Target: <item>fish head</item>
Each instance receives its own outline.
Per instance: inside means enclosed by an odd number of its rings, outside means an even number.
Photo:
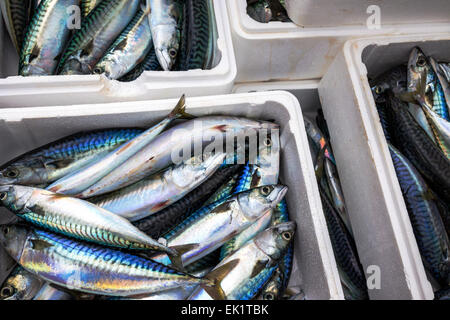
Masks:
[[[12,185],[2,185],[0,188],[0,202],[1,204],[15,212],[22,210],[26,205],[32,195],[34,188],[24,186]]]
[[[5,282],[0,290],[0,300],[26,300],[31,299],[33,294],[38,290],[42,282],[27,271],[19,267],[17,268]]]
[[[263,215],[268,211],[276,207],[276,206],[284,197],[288,189],[286,186],[280,185],[266,185],[242,192],[237,195],[239,205],[242,210],[244,216],[249,220],[253,221],[259,218]]]
[[[271,227],[260,233],[255,240],[255,242],[260,249],[274,260],[279,260],[283,255],[288,246],[293,240],[295,234],[296,228],[296,223],[293,221],[288,221],[290,222],[281,223]]]
[[[127,72],[127,66],[122,63],[119,61],[112,61],[108,59],[105,59],[100,62],[94,67],[93,72],[95,74],[103,74],[109,79],[117,79]]]
[[[8,166],[0,170],[0,185],[11,184],[36,185],[47,183],[47,170],[44,163],[38,160],[29,160],[15,163]]]
[[[427,78],[430,71],[430,65],[428,59],[425,55],[420,48],[416,47],[411,51],[408,63],[408,91],[413,92],[417,91],[418,87],[420,83],[422,78]]]
[[[4,225],[0,226],[0,243],[3,247],[14,260],[19,261],[26,243],[30,231],[25,227],[14,224]]]
[[[259,185],[266,185],[275,184],[278,182],[279,172],[280,150],[279,129],[272,129],[271,132],[270,137],[264,137],[260,136],[260,139],[258,151],[258,156],[256,162],[261,179]]]
[[[157,58],[163,70],[167,71],[171,70],[174,65],[178,55],[180,39],[180,32],[176,25],[170,24],[165,24],[156,26],[152,29],[153,41]]]

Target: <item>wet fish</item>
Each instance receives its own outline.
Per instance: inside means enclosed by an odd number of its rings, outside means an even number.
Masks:
[[[86,18],[89,14],[99,3],[103,1],[104,0],[81,0],[81,11],[83,18]]]
[[[439,67],[441,71],[444,75],[448,83],[450,83],[450,63],[441,63],[440,62]]]
[[[430,62],[432,69],[436,75],[439,83],[442,88],[443,95],[447,106],[450,106],[450,84],[446,77],[445,73],[442,70],[439,66],[439,65],[432,56],[431,58],[430,56]]]
[[[250,300],[257,296],[263,285],[268,282],[275,270],[277,261],[282,257],[285,250],[294,237],[296,226],[295,222],[288,222],[267,229],[259,234],[257,237],[250,241],[243,247],[225,259],[208,274],[205,278],[215,282],[215,286],[210,287],[202,286],[198,287],[190,297],[189,300]]]
[[[185,98],[183,94],[175,107],[166,118],[126,143],[111,152],[106,156],[95,161],[84,167],[83,167],[69,175],[67,175],[50,185],[47,190],[58,193],[84,198],[86,197],[83,191],[96,183],[113,171],[150,143],[170,124],[176,119],[185,116]]]
[[[44,284],[44,282],[34,275],[19,266],[17,266],[5,281],[0,290],[0,300],[32,300],[33,298]]]
[[[259,22],[263,23],[267,23],[271,21],[273,17],[272,15],[272,11],[270,7],[269,2],[266,0],[262,1],[258,1],[253,4],[248,5],[246,11],[247,9],[247,14],[253,19]]]
[[[149,0],[151,9],[150,24],[155,51],[159,62],[163,70],[167,71],[172,69],[177,57],[180,43],[180,39],[179,20],[181,16],[181,9],[179,4],[174,0]]]
[[[167,232],[172,227],[177,225],[193,213],[203,207],[205,200],[209,198],[214,191],[237,172],[243,168],[239,165],[234,165],[220,168],[214,175],[188,194],[170,206],[146,218],[134,223],[135,226],[150,236],[157,239]]]
[[[227,241],[244,230],[271,210],[275,205],[281,201],[287,191],[287,187],[279,185],[272,185],[252,189],[235,195],[211,209],[204,212],[200,210],[190,216],[183,222],[163,236],[166,241],[167,246],[179,251],[181,255],[182,265],[186,266],[198,260],[217,249]],[[156,255],[151,258],[163,263],[170,263],[164,255]]]
[[[0,6],[5,24],[11,39],[16,50],[18,54],[20,54],[27,27],[29,20],[31,9],[30,2],[23,0],[4,0],[0,2]]]
[[[46,185],[65,176],[98,159],[100,159],[119,146],[140,134],[144,130],[138,129],[122,129],[108,129],[76,134],[56,141],[38,148],[18,157],[3,165],[0,171],[0,184],[42,185]]]
[[[91,198],[89,201],[107,210],[125,218],[131,221],[136,221],[158,212],[184,197],[188,193],[201,184],[213,174],[222,164],[226,155],[225,153],[218,153],[214,155],[206,156],[194,157],[179,165],[169,167],[167,170],[140,181],[132,185],[114,192],[95,198]]]
[[[118,79],[126,74],[142,61],[143,61],[153,45],[151,35],[149,20],[148,15],[150,10],[139,10],[137,14],[100,60],[96,65],[93,71],[96,74],[103,74],[110,79]]]
[[[387,71],[381,75],[374,79],[369,82],[376,103],[381,103],[386,102],[386,97],[385,93],[389,90],[395,94],[400,94],[407,90],[408,81],[407,66],[405,65],[399,65]]]
[[[52,285],[48,283],[45,283],[39,291],[34,297],[33,300],[42,300],[46,301],[51,300],[74,300],[75,298],[74,296],[67,292],[57,288]]]
[[[450,262],[449,257],[450,247],[450,243],[440,216],[438,208],[427,185],[420,175],[409,161],[393,146],[389,145],[390,152],[405,201],[413,228],[417,243],[423,259],[425,267],[438,282],[444,285],[448,285],[450,280]]]
[[[263,288],[258,298],[258,300],[280,300],[283,292],[284,276],[282,272],[279,268],[277,268],[268,282]]]
[[[136,14],[141,0],[102,0],[82,22],[81,29],[77,30],[70,39],[67,47],[63,54],[58,67],[58,74],[68,75],[69,74],[91,74],[96,64],[111,45],[133,18]]]
[[[173,163],[184,160],[181,157],[190,158],[192,150],[192,146],[194,146],[194,153],[201,152],[201,147],[209,143],[208,146],[215,146],[214,142],[224,138],[243,137],[247,134],[255,134],[259,131],[277,129],[278,125],[268,122],[252,120],[244,118],[219,116],[205,116],[181,123],[162,133],[138,152],[121,165],[80,194],[80,197],[86,198],[110,192],[127,186],[163,169]]]
[[[153,46],[152,45],[149,52],[142,62],[135,67],[135,68],[119,79],[118,80],[123,82],[127,82],[136,80],[144,71],[160,71],[162,70],[161,66],[160,66]]]
[[[79,0],[43,0],[39,6],[30,23],[25,36],[20,56],[19,75],[26,76],[37,76],[50,75],[54,74],[66,44],[70,36],[71,32],[68,26],[68,22],[73,14],[67,7],[79,5]]]
[[[37,188],[22,186],[7,185],[0,187],[0,200],[4,206],[22,218],[36,225],[80,239],[118,248],[149,250],[162,250],[172,256],[178,255],[175,251],[164,246],[147,236],[136,228],[126,219],[83,200],[73,198]]]
[[[119,296],[134,296],[152,293],[199,283],[210,284],[209,280],[198,279],[182,273],[153,261],[119,251],[77,241],[45,231],[28,229],[17,225],[1,227],[0,242],[8,252],[23,268],[49,282],[65,288],[93,294]]]
[[[353,239],[347,230],[339,215],[334,208],[328,197],[321,186],[319,184],[319,189],[321,197],[324,213],[329,231],[329,233],[338,268],[346,299],[367,299],[368,295],[364,271],[359,260],[355,244]]]

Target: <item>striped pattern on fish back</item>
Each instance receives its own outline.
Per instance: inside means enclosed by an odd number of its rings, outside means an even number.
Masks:
[[[69,259],[98,270],[114,273],[120,268],[126,268],[128,274],[140,274],[154,277],[158,274],[169,274],[173,276],[178,276],[182,277],[187,276],[182,273],[154,261],[146,259],[119,251],[83,242],[79,242],[47,231],[35,229],[34,232],[38,238],[53,246],[47,248],[49,254],[59,257],[65,257]]]
[[[27,1],[21,0],[4,0],[7,8],[7,13],[8,17],[5,17],[5,21],[8,19],[11,24],[11,32],[13,32],[12,39],[14,44],[16,48],[20,53],[22,47],[26,32],[28,20],[29,11],[29,7],[27,7]],[[8,24],[8,21],[4,22]]]
[[[181,65],[181,70],[200,69],[204,67],[208,47],[209,35],[209,20],[208,5],[206,0],[200,0],[196,1],[192,0],[186,0],[186,10],[185,19],[187,19],[188,27],[187,51],[186,60]]]
[[[255,276],[247,281],[244,285],[239,288],[232,293],[232,297],[226,297],[231,299],[240,300],[250,300],[256,297],[258,293],[262,290],[263,286],[268,282],[274,273],[276,267],[264,268],[260,273]]]
[[[89,14],[102,0],[81,0],[81,7],[82,15],[84,18],[88,16]]]
[[[29,157],[36,157],[41,156],[54,159],[64,159],[77,157],[89,152],[96,151],[111,150],[128,141],[144,131],[140,129],[111,129],[107,130],[104,130],[78,134],[54,143],[35,152],[31,153]]]
[[[86,41],[87,40],[95,38],[95,34],[99,29],[109,14],[114,14],[114,8],[124,0],[103,0],[84,20],[82,24],[80,29],[76,32],[68,42],[69,44],[62,56],[59,65],[57,69],[59,73],[64,65],[67,61],[69,57],[77,51],[84,48],[83,46],[87,44]]]
[[[405,201],[413,228],[414,233],[421,253],[429,270],[435,279],[444,284],[448,281],[450,273],[450,265],[448,261],[443,261],[443,251],[450,251],[448,239],[435,202],[426,198],[430,198],[430,190],[419,174],[406,159],[402,155],[392,148],[390,148],[390,152]]]

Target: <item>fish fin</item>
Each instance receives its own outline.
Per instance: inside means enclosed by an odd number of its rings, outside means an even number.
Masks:
[[[80,57],[83,56],[89,55],[90,52],[92,52],[94,45],[93,39],[91,39],[87,45],[83,48],[80,54]]]
[[[52,165],[56,168],[63,168],[72,163],[74,161],[70,159],[62,159],[60,160],[46,161],[45,163],[46,167],[48,165]]]
[[[225,202],[221,204],[214,208],[211,212],[217,213],[218,214],[226,212],[230,209],[231,205],[231,202],[229,201],[225,201]]]
[[[33,249],[36,250],[40,251],[53,246],[53,245],[46,241],[38,239],[33,239],[31,240]]]
[[[128,42],[128,38],[124,38],[123,40],[118,43],[114,50],[116,51],[117,50],[122,50],[126,48]]]
[[[53,59],[58,62],[58,60],[59,62],[62,56],[62,53],[60,53]]]
[[[183,253],[187,252],[196,248],[200,245],[196,243],[194,244],[190,244],[175,246],[169,247],[169,249],[176,253],[175,254],[171,254],[170,253],[169,258],[173,266],[178,269],[182,271],[186,270],[185,269],[183,264],[182,257]]]
[[[259,274],[267,265],[268,264],[261,260],[258,260],[254,267],[250,276],[250,278],[252,278]]]
[[[206,275],[205,278],[211,281],[212,286],[202,285],[203,289],[215,300],[226,300],[226,296],[221,286],[221,283],[226,276],[237,266],[240,260],[239,259],[235,259],[228,262],[214,270],[213,270]]]
[[[416,93],[414,92],[402,92],[397,94],[396,94],[399,99],[405,102],[416,104],[417,102],[416,97]]]
[[[35,45],[32,50],[31,54],[29,56],[29,63],[30,63],[39,56],[41,49],[36,45]]]
[[[174,108],[170,113],[168,117],[170,119],[176,119],[180,118],[187,119],[192,119],[196,118],[196,117],[185,112],[186,103],[185,102],[185,94],[183,94],[180,98],[177,104]]]

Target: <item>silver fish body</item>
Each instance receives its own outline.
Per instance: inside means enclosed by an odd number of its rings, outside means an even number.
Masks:
[[[29,1],[19,0],[4,0],[0,2],[0,8],[2,12],[4,22],[14,46],[18,54],[20,53],[28,22],[29,22],[29,17],[32,10]]]
[[[119,147],[115,150],[111,152],[106,156],[60,179],[49,186],[47,190],[58,193],[72,195],[82,197],[82,192],[94,184],[123,163],[152,141],[174,120],[180,117],[184,114],[185,102],[184,94],[176,106],[168,116],[157,124]]]
[[[142,61],[150,51],[153,45],[150,26],[148,16],[148,11],[144,11],[140,10],[133,20],[131,21],[129,25],[116,40],[107,52],[96,65],[93,71],[96,74],[103,74],[110,79],[119,79],[130,71]]]
[[[82,22],[81,29],[77,30],[69,41],[69,43],[62,57],[58,67],[58,73],[66,75],[71,73],[80,74],[91,74],[96,64],[101,58],[106,51],[129,23],[135,15],[139,7],[140,0],[105,0],[100,2]]]
[[[171,70],[177,58],[180,42],[181,33],[179,27],[179,20],[181,16],[181,9],[175,0],[150,0],[151,13],[150,24],[155,51],[159,62],[164,71]]]
[[[57,300],[74,300],[74,296],[65,291],[60,290],[48,283],[45,283],[39,291],[34,297],[33,300],[41,300],[45,301],[50,300],[50,301]]]
[[[236,300],[249,300],[254,298],[259,292],[262,287],[270,278],[273,274],[277,263],[282,257],[290,242],[293,240],[296,227],[295,222],[287,222],[267,229],[250,241],[237,251],[219,263],[205,278],[215,282],[216,286],[208,288],[204,286],[199,286],[190,297],[189,300],[215,300],[219,299]]]
[[[202,258],[217,249],[227,241],[244,230],[266,214],[279,203],[287,192],[287,187],[279,185],[271,185],[257,188],[234,195],[226,201],[216,207],[212,210],[202,215],[196,215],[195,213],[174,229],[162,237],[166,240],[167,246],[180,250],[182,265],[186,266]],[[157,261],[167,264],[168,262],[164,255],[156,255],[151,258]],[[183,251],[183,247],[188,248]]]
[[[20,57],[20,66],[19,75],[26,76],[33,76],[52,75],[55,71],[66,44],[70,36],[71,32],[68,26],[69,21],[74,13],[67,9],[71,6],[75,6],[79,5],[79,0],[43,0],[32,19],[25,37]]]
[[[132,249],[163,250],[171,255],[177,255],[174,251],[165,247],[149,237],[135,227],[126,219],[99,207],[86,201],[58,194],[37,188],[22,186],[5,185],[0,187],[0,199],[5,206],[20,217],[36,225],[77,238],[109,246]]]
[[[193,157],[188,161],[176,166],[175,165],[162,172],[144,179],[130,186],[105,195],[90,199],[89,201],[94,203],[98,206],[132,221],[140,220],[165,208],[183,197],[210,177],[222,164],[226,154],[222,153],[217,154],[203,159],[198,159],[198,157]]]
[[[44,284],[44,282],[34,275],[19,266],[17,266],[10,275],[5,281],[0,290],[0,300],[32,300],[33,298]]]
[[[268,130],[279,127],[275,124],[268,122],[252,120],[244,118],[219,116],[205,116],[181,123],[162,133],[138,152],[121,165],[83,192],[80,196],[86,198],[116,190],[127,186],[161,170],[174,163],[180,162],[191,157],[192,151],[192,147],[194,147],[194,154],[202,152],[201,148],[206,145],[205,151],[213,139],[212,145],[216,145],[215,141],[223,141],[223,138],[244,137],[251,134],[257,134],[258,130]]]
[[[440,62],[439,67],[441,71],[444,75],[448,83],[450,83],[450,63],[441,63]]]
[[[104,0],[81,0],[81,11],[83,18],[86,18],[91,12],[99,3],[103,1]]]
[[[134,296],[147,294],[200,283],[207,284],[211,281],[192,277],[152,261],[119,251],[77,241],[45,231],[36,229],[32,230],[16,225],[0,227],[0,242],[14,259],[24,268],[30,272],[51,283],[64,288],[92,294],[118,296]]]

